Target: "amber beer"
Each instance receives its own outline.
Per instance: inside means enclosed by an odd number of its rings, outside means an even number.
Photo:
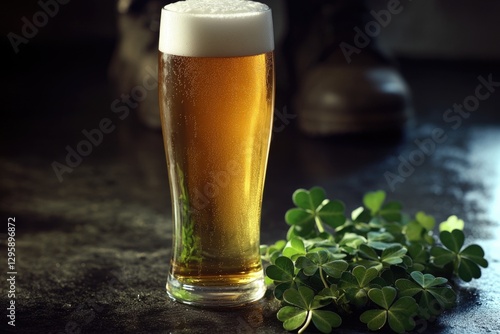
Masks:
[[[274,68],[271,12],[267,6],[249,1],[215,1],[210,3],[190,0],[168,5],[162,11],[159,54],[159,89],[161,118],[171,191],[173,216],[173,240],[171,265],[166,290],[172,298],[186,303],[215,306],[228,306],[244,304],[261,298],[265,291],[259,249],[261,205],[270,139],[274,101]]]

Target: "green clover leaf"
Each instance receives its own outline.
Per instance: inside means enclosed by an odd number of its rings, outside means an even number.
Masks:
[[[294,192],[292,199],[294,203],[297,207],[287,211],[285,215],[285,221],[292,226],[292,236],[309,236],[315,234],[315,225],[318,233],[324,233],[324,224],[331,226],[332,228],[336,228],[344,224],[345,220],[344,212],[345,208],[342,202],[338,201],[331,201],[327,199],[324,189],[318,187],[314,187],[309,190],[301,189]]]
[[[437,246],[431,248],[431,255],[433,258],[433,263],[438,266],[443,266],[449,263],[454,261],[456,257],[455,253],[447,249]]]
[[[372,286],[371,282],[379,276],[379,272],[376,268],[372,267],[367,269],[363,266],[357,266],[353,268],[352,273],[347,271],[342,274],[339,286],[345,291],[348,299],[352,302],[358,307],[364,307],[368,301],[368,297],[367,293]]]
[[[308,276],[312,276],[318,271],[319,267],[317,263],[313,262],[313,260],[311,260],[312,254],[306,254],[309,256],[301,256],[296,260],[296,264],[297,268],[302,269],[305,275]],[[317,257],[317,253],[312,253],[315,254]]]
[[[377,214],[381,208],[383,203],[384,202],[386,197],[386,193],[384,191],[380,190],[379,191],[371,192],[366,193],[363,198],[363,203],[366,208],[368,208],[373,216]]]
[[[425,213],[421,211],[416,214],[416,221],[424,228],[428,231],[432,231],[433,230],[435,225],[435,221],[434,217],[425,214]]]
[[[297,329],[304,323],[306,319],[308,314],[307,310],[291,306],[284,306],[278,311],[277,316],[278,319],[283,322],[283,327],[285,330],[292,331]]]
[[[439,228],[439,232],[446,231],[451,232],[454,230],[463,230],[464,226],[465,225],[463,220],[459,219],[456,215],[452,215],[444,222],[440,223]]]
[[[341,293],[339,289],[336,284],[331,284],[330,287],[322,289],[316,297],[336,302],[339,298]]]
[[[294,276],[294,265],[292,261],[287,257],[281,256],[276,259],[275,264],[270,266],[266,268],[266,275],[270,278],[279,283],[292,281]]]
[[[314,296],[314,291],[307,287],[302,286],[297,289],[289,289],[285,292],[283,296],[285,301],[290,304],[299,308],[303,309],[308,310],[313,300]]]
[[[363,244],[360,245],[358,254],[365,259],[360,261],[359,263],[368,267],[374,267],[379,270],[389,267],[390,265],[394,265],[403,264],[403,258],[408,250],[401,245],[397,244],[384,249],[379,257],[378,253],[372,248],[367,245]]]
[[[326,194],[323,188],[319,187],[314,187],[309,190],[301,189],[294,192],[292,199],[295,205],[299,208],[306,210],[314,211],[326,198]]]
[[[416,282],[424,289],[446,284],[449,281],[445,278],[441,277],[435,277],[431,274],[424,274],[421,272],[413,271],[410,275],[413,279]]]
[[[301,208],[292,208],[286,212],[285,219],[288,224],[293,225],[305,226],[309,223],[314,222],[314,214]]]
[[[284,291],[292,287],[296,286],[296,280],[294,263],[288,258],[283,256],[281,256],[276,259],[274,264],[267,267],[266,270],[266,276],[273,281],[275,285],[274,292],[274,296],[278,299],[282,300]]]
[[[351,220],[356,223],[368,223],[371,221],[372,217],[370,210],[363,207],[359,207],[351,212]]]
[[[333,228],[336,228],[340,226],[344,223],[346,219],[344,214],[345,208],[344,204],[339,201],[326,201],[317,211],[317,215],[322,222],[328,225]]]
[[[360,319],[361,322],[365,323],[370,330],[375,331],[376,331],[382,328],[385,324],[387,320],[387,312],[386,310],[378,309],[371,309],[373,310],[368,310],[361,314]]]
[[[396,289],[395,289],[391,287],[384,287],[381,289],[376,288],[370,289],[369,294],[370,299],[379,306],[386,310],[388,310],[391,304],[393,303],[397,293]]]
[[[421,242],[429,244],[433,244],[434,240],[431,235],[435,225],[435,221],[434,217],[427,215],[423,212],[418,212],[416,215],[414,220],[407,224],[404,228],[407,240],[411,242]]]
[[[344,289],[351,288],[358,288],[362,289],[364,288],[368,288],[370,283],[378,276],[379,272],[376,268],[372,267],[367,269],[363,266],[359,265],[352,269],[352,273],[347,271],[342,274],[341,278],[340,287]]]
[[[321,279],[325,287],[329,287],[329,285],[325,278],[324,273],[334,278],[340,278],[343,272],[347,269],[348,265],[346,261],[342,260],[338,260],[335,256],[331,256],[328,251],[320,250],[321,251],[306,254],[305,256],[300,256],[297,260],[295,264],[297,268],[302,269],[305,275],[310,276],[315,275],[318,270]]]
[[[260,245],[260,252],[262,260],[266,262],[274,263],[275,260],[281,253],[286,244],[286,240],[279,240],[272,245]]]
[[[325,333],[331,333],[332,329],[340,326],[342,322],[341,317],[336,313],[331,311],[323,310],[311,310],[312,316],[312,322],[320,332]]]
[[[385,221],[390,222],[400,222],[402,218],[401,211],[402,207],[400,203],[396,202],[391,202],[384,204],[386,198],[386,194],[383,190],[379,190],[374,192],[368,192],[363,198],[363,203],[365,207],[370,211],[361,211],[356,213],[356,221],[360,221],[369,222],[371,218],[377,216],[382,217]]]
[[[471,261],[475,263],[484,268],[488,268],[488,262],[484,258],[485,255],[484,250],[478,245],[474,244],[468,246],[460,252],[460,255],[462,259],[466,259]]]
[[[463,231],[459,230],[453,230],[452,232],[446,231],[442,231],[440,234],[440,240],[446,248],[444,248],[437,246],[430,249],[434,264],[438,266],[443,266],[451,262],[453,263],[454,272],[463,280],[467,282],[472,281],[472,278],[480,278],[481,274],[480,266],[484,268],[488,267],[488,263],[486,259],[484,259],[484,251],[479,245],[470,245],[462,250],[465,237]]]
[[[380,330],[387,322],[392,330],[398,333],[402,333],[413,329],[415,325],[413,318],[418,307],[415,300],[412,297],[404,296],[396,300],[397,291],[394,287],[386,286],[381,289],[375,288],[369,290],[368,295],[371,301],[382,308],[380,309],[374,309],[363,312],[360,317],[360,321],[367,324],[368,328],[371,330]]]
[[[429,251],[421,244],[417,243],[413,244],[411,244],[408,248],[408,253],[412,260],[413,264],[412,268],[416,271],[422,271],[425,269],[430,257]]]
[[[410,274],[413,281],[406,279],[398,279],[395,284],[400,293],[401,296],[406,296],[415,297],[419,304],[420,310],[420,314],[427,319],[440,314],[446,309],[452,308],[455,304],[456,300],[456,295],[452,289],[445,284],[449,281],[445,278],[439,277],[435,277],[431,274],[424,274],[421,272],[415,271]],[[436,308],[436,302],[440,306]]]
[[[415,325],[413,318],[416,314],[418,307],[415,300],[411,297],[401,297],[394,303],[388,311],[388,320],[390,328],[397,333],[403,333],[414,329]]]
[[[451,233],[447,231],[444,231],[440,233],[440,239],[443,245],[451,251],[457,254],[459,253],[464,243],[465,237],[463,232],[459,230],[453,230]]]
[[[387,232],[380,232],[372,231],[367,233],[367,238],[368,240],[367,245],[378,250],[383,250],[391,246],[397,245],[397,244],[393,242],[395,238],[394,237],[391,233]]]
[[[300,238],[296,237],[289,239],[282,251],[283,256],[290,258],[293,260],[297,258],[297,257],[306,253],[306,249],[305,248],[304,243]]]
[[[403,262],[403,256],[407,253],[407,249],[403,247],[400,245],[396,245],[387,248],[383,250],[381,256],[381,260],[383,263],[390,264],[398,264]]]
[[[332,329],[340,326],[342,322],[341,317],[333,311],[323,310],[318,310],[326,305],[324,298],[316,298],[313,290],[304,286],[302,286],[297,289],[289,289],[284,292],[283,297],[284,301],[292,306],[286,306],[279,310],[277,316],[278,319],[283,322],[283,327],[287,330],[291,331],[300,328],[298,333],[302,333],[310,324],[312,320],[315,327],[323,333],[330,333]]]

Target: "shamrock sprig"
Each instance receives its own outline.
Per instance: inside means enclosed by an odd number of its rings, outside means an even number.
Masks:
[[[268,246],[261,245],[262,259],[268,263],[266,270],[266,282],[274,287],[274,296],[283,304],[277,315],[286,330],[304,332],[312,323],[320,332],[327,333],[342,325],[342,318],[357,318],[371,330],[387,328],[398,333],[414,330],[416,318],[432,319],[456,304],[457,295],[449,283],[451,278],[458,277],[465,281],[480,277],[482,269],[488,266],[482,248],[476,244],[464,247],[465,237],[463,232],[464,222],[455,216],[438,225],[440,233],[437,239],[432,232],[437,228],[435,218],[420,211],[413,217],[402,212],[402,205],[397,202],[386,202],[386,195],[384,191],[369,192],[363,198],[363,205],[352,212],[349,219],[345,214],[345,206],[341,201],[328,199],[322,187],[296,190],[291,198],[296,206],[285,213],[285,221],[290,226],[286,238]]]
[[[360,317],[360,321],[367,324],[368,328],[375,331],[380,329],[388,322],[391,329],[397,333],[402,333],[413,329],[415,325],[413,318],[414,314],[418,307],[415,301],[412,297],[404,296],[396,299],[397,294],[397,290],[390,286],[386,286],[381,289],[375,288],[369,290],[368,295],[371,301],[376,304],[379,308],[368,310],[362,313]]]
[[[295,330],[302,326],[297,333],[301,333],[307,328],[311,321],[321,333],[330,333],[332,329],[340,326],[342,322],[341,317],[336,312],[325,310],[319,310],[330,302],[327,299],[315,296],[314,291],[308,287],[300,286],[297,290],[293,289],[289,289],[283,294],[284,303],[291,304],[280,309],[277,315],[278,319],[284,322],[284,328],[288,330]]]
[[[431,249],[431,256],[433,256],[433,263],[437,266],[442,267],[449,263],[453,263],[454,273],[457,274],[463,280],[467,282],[471,281],[474,278],[480,278],[481,274],[480,266],[484,268],[488,267],[488,262],[484,258],[484,252],[482,248],[476,244],[470,245],[463,249],[465,238],[463,231],[455,229],[450,232],[446,230],[442,231],[439,236],[440,241],[445,247],[436,246]]]
[[[318,187],[314,187],[309,190],[301,189],[295,191],[292,197],[293,202],[297,207],[287,211],[285,215],[285,220],[291,227],[289,231],[289,236],[314,237],[325,231],[325,224],[334,228],[342,225],[345,221],[344,210],[345,208],[343,203],[339,201],[331,201],[327,199],[324,189]]]
[[[419,314],[428,320],[433,316],[437,316],[445,310],[452,308],[455,304],[456,298],[456,294],[449,286],[445,284],[449,281],[445,278],[439,277],[435,277],[431,274],[425,274],[415,271],[410,274],[412,280],[408,279],[399,279],[394,283],[402,296],[416,297],[419,304]]]

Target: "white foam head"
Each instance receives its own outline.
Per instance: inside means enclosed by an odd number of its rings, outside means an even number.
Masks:
[[[258,2],[243,0],[186,0],[167,5],[162,10],[161,17],[159,43],[159,50],[164,53],[181,56],[204,57],[225,57],[256,55],[274,50],[273,26],[272,22],[271,11],[268,6]]]

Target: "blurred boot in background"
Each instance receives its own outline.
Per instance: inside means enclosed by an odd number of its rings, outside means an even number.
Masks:
[[[298,125],[300,130],[308,134],[321,136],[340,134],[401,132],[411,113],[410,93],[404,80],[398,72],[389,58],[377,48],[376,38],[383,27],[367,9],[363,0],[313,0],[308,2],[288,1],[289,20],[290,24],[288,38],[286,45],[287,54],[292,55],[290,62],[290,72],[294,74],[294,108],[298,116]]]

